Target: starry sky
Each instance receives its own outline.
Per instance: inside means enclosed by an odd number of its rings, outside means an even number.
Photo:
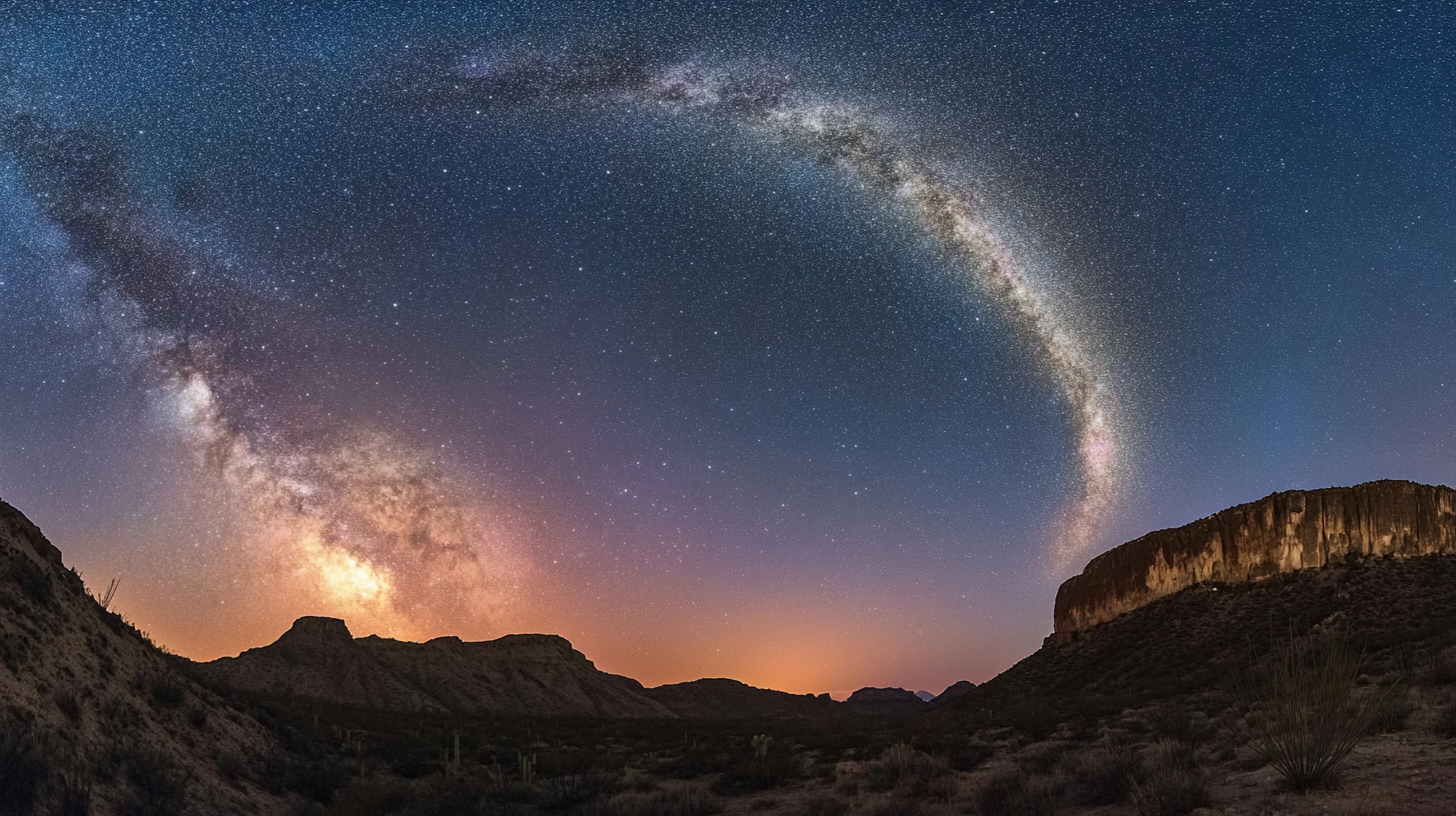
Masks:
[[[719,675],[800,693],[983,681],[1035,649],[1049,631],[1054,588],[1093,555],[1132,538],[1275,492],[1393,478],[1456,484],[1456,9],[1443,4],[1203,4],[559,3],[397,4],[260,2],[248,4],[39,4],[0,11],[0,495],[35,519],[94,588],[120,576],[116,607],[170,650],[202,660],[270,642],[299,614],[343,616],[357,635],[485,639],[513,632],[560,632],[601,667],[653,685]]]

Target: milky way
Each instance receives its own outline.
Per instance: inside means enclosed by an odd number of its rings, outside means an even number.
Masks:
[[[815,158],[818,162],[851,175],[869,194],[901,203],[925,231],[950,251],[975,293],[995,299],[1011,312],[1012,321],[1037,351],[1038,360],[1057,383],[1072,414],[1081,476],[1080,494],[1066,510],[1054,540],[1048,566],[1059,572],[1087,555],[1117,497],[1127,465],[1118,440],[1119,420],[1107,375],[1110,364],[1092,352],[1078,305],[1051,298],[1036,266],[1013,250],[974,201],[974,195],[930,168],[930,161],[877,119],[844,101],[816,102],[796,92],[792,73],[759,67],[736,71],[693,61],[658,68],[604,57],[503,51],[456,58],[445,70],[411,65],[389,87],[397,102],[457,108],[598,103],[632,104],[665,112],[728,116],[754,134]]]
[[[298,582],[328,611],[402,635],[450,626],[480,627],[504,604],[525,563],[512,546],[506,518],[483,508],[428,455],[375,430],[347,427],[279,428],[265,407],[250,417],[244,408],[249,370],[237,351],[281,332],[270,326],[268,299],[234,283],[149,214],[129,188],[124,156],[104,133],[88,128],[66,129],[23,115],[6,126],[41,212],[64,230],[79,261],[92,270],[91,296],[122,316],[111,323],[149,372],[162,407],[193,451],[197,462],[232,493],[249,548],[272,570]],[[887,128],[849,103],[808,101],[786,74],[757,69],[738,74],[692,61],[658,68],[577,56],[568,60],[519,53],[458,57],[444,67],[409,65],[390,77],[384,91],[393,102],[419,106],[579,105],[605,100],[667,115],[727,116],[751,136],[802,153],[857,180],[868,194],[899,202],[925,231],[950,251],[975,293],[1002,302],[1060,388],[1073,416],[1083,484],[1054,541],[1056,569],[1085,553],[1117,491],[1121,467],[1108,391],[1074,326],[1075,309],[1050,301],[1029,264],[1002,241],[966,193],[940,175]]]
[[[982,681],[1036,648],[1048,631],[1055,585],[1097,551],[1270,493],[1393,478],[1450,484],[1456,455],[1456,275],[1451,274],[1456,11],[1443,4],[1251,4],[613,3],[323,4],[278,0],[211,6],[127,2],[9,5],[0,15],[0,496],[32,517],[92,584],[123,577],[116,608],[182,655],[208,658],[267,643],[302,614],[341,615],[357,634],[483,638],[524,631],[561,633],[604,668],[655,684],[717,675],[800,692]]]
[[[246,401],[248,369],[233,358],[260,334],[278,336],[266,299],[229,283],[216,268],[153,220],[131,191],[122,154],[113,142],[95,129],[63,129],[24,115],[5,124],[5,139],[13,145],[40,211],[67,234],[76,260],[90,271],[85,287],[93,304],[157,397],[158,406],[188,445],[202,471],[220,482],[235,499],[235,523],[253,565],[295,584],[329,611],[402,636],[452,625],[479,628],[507,601],[510,583],[522,568],[501,532],[502,518],[482,511],[426,452],[416,450],[375,429],[344,427],[277,429],[247,416],[236,404]],[[310,444],[289,437],[312,435]]]

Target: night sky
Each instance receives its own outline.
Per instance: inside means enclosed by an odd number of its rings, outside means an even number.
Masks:
[[[476,4],[34,4],[0,13],[0,494],[34,519],[94,587],[120,576],[117,608],[169,649],[202,660],[270,642],[299,614],[343,616],[356,635],[485,639],[513,632],[559,632],[603,668],[653,685],[718,675],[802,693],[891,685],[937,692],[958,679],[985,680],[1036,648],[1049,631],[1054,588],[1098,551],[1272,492],[1392,478],[1456,484],[1456,9],[1443,3],[1071,5],[518,3]]]

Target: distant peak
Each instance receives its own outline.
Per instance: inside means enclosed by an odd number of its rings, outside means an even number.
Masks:
[[[337,618],[318,616],[304,616],[296,619],[287,635],[304,635],[314,637],[321,637],[342,639],[352,641],[353,637],[344,620]]]

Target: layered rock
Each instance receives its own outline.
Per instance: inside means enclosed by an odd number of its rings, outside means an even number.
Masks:
[[[1456,490],[1387,479],[1350,487],[1276,493],[1252,503],[1239,505],[1178,528],[1150,533],[1094,558],[1080,574],[1061,584],[1054,607],[1054,635],[1064,643],[1080,632],[1190,586],[1205,582],[1246,583],[1297,570],[1313,568],[1361,557],[1409,557],[1456,552]]]
[[[468,642],[452,636],[416,643],[371,636],[355,639],[341,619],[303,616],[273,644],[200,665],[199,672],[214,681],[240,690],[274,692],[373,709],[401,711],[626,717],[673,717],[673,712],[648,696],[636,680],[603,672],[560,635],[514,634],[490,641]]]

